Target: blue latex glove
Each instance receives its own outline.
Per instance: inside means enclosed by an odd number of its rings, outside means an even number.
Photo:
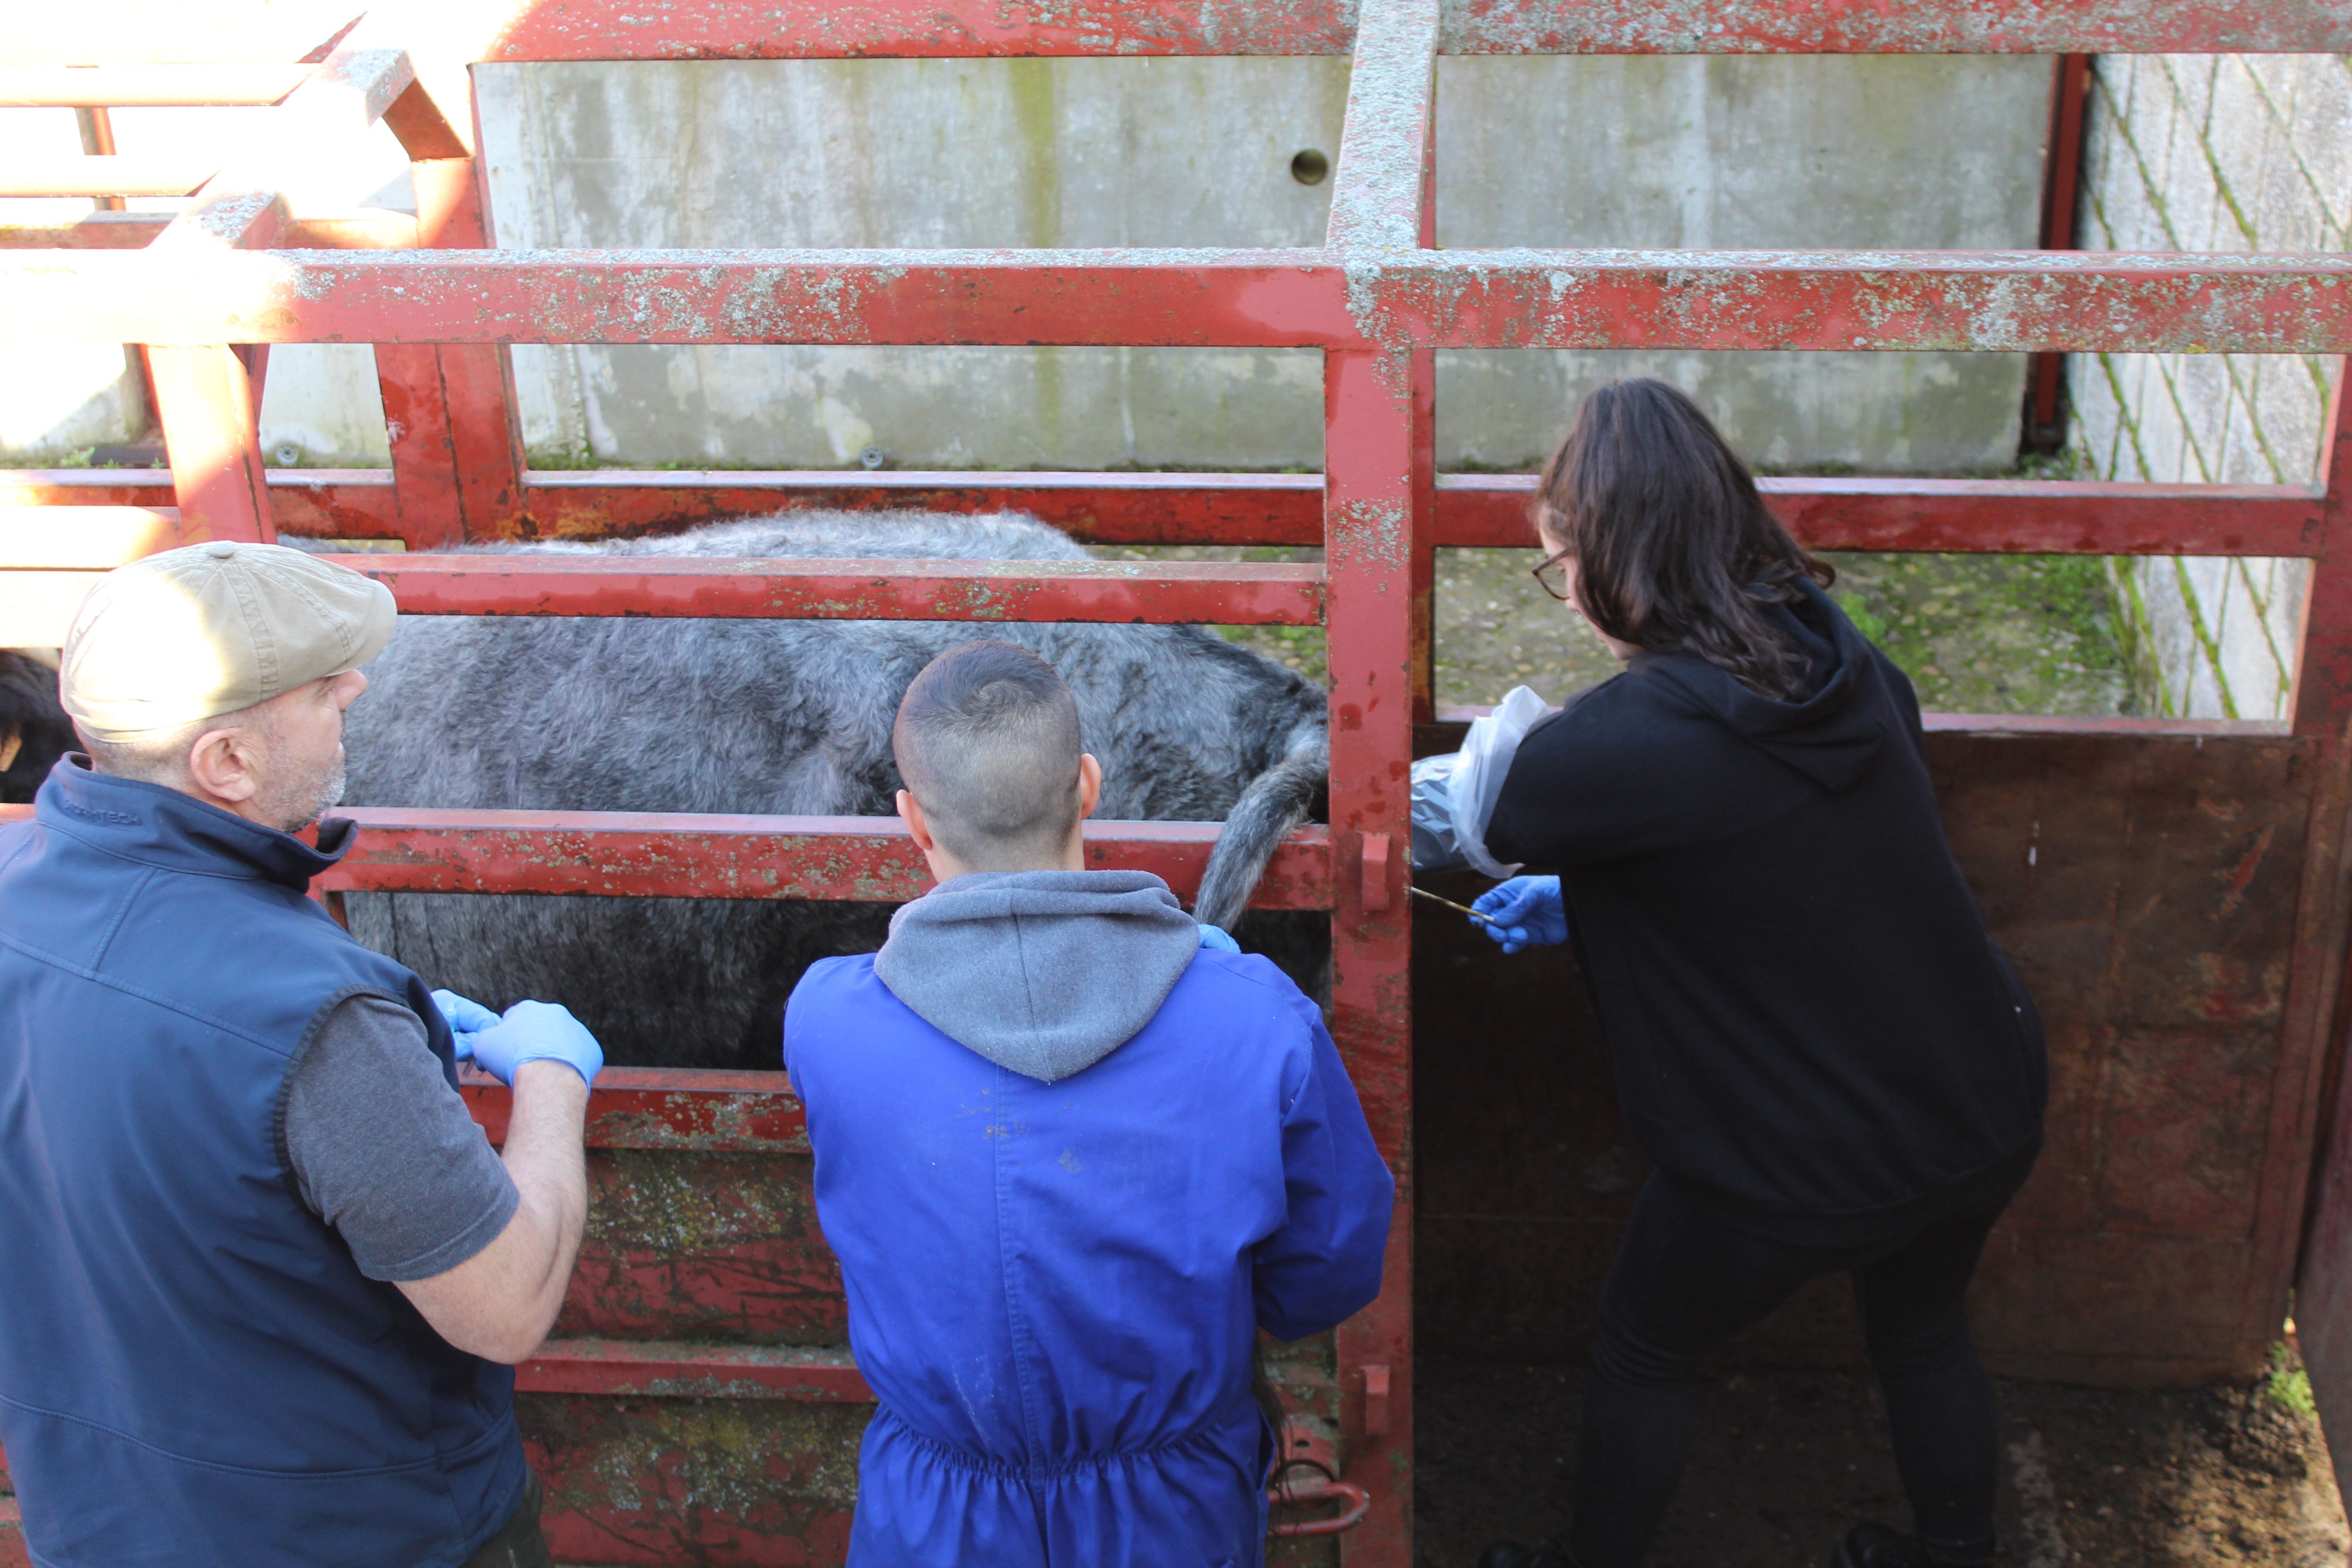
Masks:
[[[460,1059],[469,1058],[509,1087],[521,1064],[535,1059],[557,1059],[571,1067],[591,1086],[604,1063],[602,1049],[593,1035],[562,1005],[535,1001],[518,1002],[501,1017],[478,1004],[447,992],[436,992],[433,999],[451,1022]]]
[[[455,1055],[460,1061],[473,1057],[473,1037],[500,1022],[499,1015],[485,1006],[447,989],[432,991],[431,998],[448,1023],[455,1037]]]
[[[1211,924],[1202,923],[1198,926],[1198,947],[1238,954],[1243,952],[1234,939],[1221,928]]]
[[[1477,926],[1507,953],[1516,953],[1528,947],[1555,945],[1568,942],[1570,931],[1559,878],[1522,876],[1508,879],[1474,900],[1472,907],[1490,921]]]

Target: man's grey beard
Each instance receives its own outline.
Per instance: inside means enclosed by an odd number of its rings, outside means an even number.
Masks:
[[[340,745],[331,768],[308,777],[288,781],[282,790],[273,791],[267,820],[281,831],[297,834],[315,823],[325,811],[341,802],[346,788],[346,762]]]

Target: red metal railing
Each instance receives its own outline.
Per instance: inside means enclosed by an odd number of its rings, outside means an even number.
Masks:
[[[1323,568],[899,565],[353,556],[416,613],[819,615],[1250,620],[1328,626],[1333,719],[1330,824],[1279,854],[1259,901],[1332,911],[1333,1025],[1401,1184],[1388,1289],[1338,1342],[1346,1477],[1365,1494],[1346,1560],[1386,1568],[1411,1561],[1411,1158],[1403,782],[1415,717],[1428,717],[1428,596],[1436,546],[1521,544],[1528,480],[1434,473],[1432,353],[1441,347],[2341,352],[2352,350],[2352,258],[2053,254],[1434,251],[1432,133],[1436,53],[2093,53],[2131,50],[2352,51],[2348,0],[2248,0],[2196,8],[2102,0],[2061,8],[1986,1],[1552,5],[1463,0],[1339,0],[1236,8],[1207,0],[1082,0],[1042,18],[979,0],[832,6],[721,0],[598,1],[370,16],[277,111],[324,139],[380,115],[411,153],[417,220],[287,215],[265,168],[233,167],[169,224],[134,214],[1,233],[0,295],[11,338],[151,343],[171,475],[22,475],[0,481],[0,503],[148,507],[131,533],[16,557],[62,578],[184,537],[271,538],[278,528],[433,547],[523,532],[593,536],[811,500],[828,505],[1019,506],[1096,542],[1323,544]],[[467,67],[489,60],[1353,53],[1354,68],[1326,247],[1276,251],[493,252]],[[1326,471],[1322,476],[531,474],[523,464],[502,359],[510,342],[1200,344],[1316,347],[1325,353]],[[1863,479],[1768,481],[1773,504],[1810,543],[1836,548],[2303,555],[2317,561],[2294,714],[2320,768],[2287,1005],[2286,1048],[2260,1183],[2258,1317],[2284,1299],[2293,1263],[2342,955],[2346,722],[2352,718],[2352,564],[2342,517],[2352,466],[2340,421],[2324,489]],[[330,888],[895,899],[920,890],[919,866],[893,826],[877,822],[373,811]],[[373,343],[393,438],[390,475],[267,475],[253,430],[261,345],[286,341]],[[862,1385],[838,1353],[573,1339],[527,1367],[524,1386],[552,1394],[856,1399]],[[781,1076],[614,1072],[597,1092],[591,1142],[606,1150],[792,1152],[803,1145]],[[1196,884],[1211,829],[1105,823],[1090,852]],[[496,1133],[502,1096],[474,1088],[478,1115]]]

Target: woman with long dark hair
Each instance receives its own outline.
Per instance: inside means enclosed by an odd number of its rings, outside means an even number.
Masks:
[[[2048,1084],[2039,1020],[1949,854],[1936,808],[1912,687],[1822,591],[1834,577],[1769,514],[1748,471],[1689,398],[1658,381],[1633,380],[1596,390],[1542,478],[1538,515],[1545,587],[1583,616],[1628,667],[1528,732],[1512,762],[1485,837],[1496,859],[1558,874],[1514,877],[1476,900],[1504,950],[1570,942],[1601,1021],[1631,1132],[1655,1163],[1602,1294],[1570,1533],[1545,1548],[1498,1542],[1480,1568],[1634,1568],[1668,1506],[1684,1463],[1696,1363],[1819,1275],[1850,1273],[1914,1518],[1912,1532],[1863,1523],[1838,1548],[1839,1568],[1982,1564],[1993,1554],[1996,1428],[1990,1385],[1969,1339],[1963,1298],[1989,1232],[2038,1155]]]

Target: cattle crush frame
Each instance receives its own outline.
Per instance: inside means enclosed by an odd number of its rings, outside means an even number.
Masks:
[[[0,227],[0,339],[142,344],[171,470],[0,475],[0,643],[48,642],[93,573],[174,542],[293,532],[404,544],[341,559],[391,585],[404,612],[1325,624],[1332,691],[1330,824],[1298,834],[1269,868],[1260,904],[1330,911],[1333,1028],[1399,1180],[1398,1224],[1381,1301],[1276,1366],[1300,1440],[1369,1504],[1338,1541],[1351,1565],[1412,1562],[1413,1103],[1406,764],[1435,740],[1428,653],[1435,548],[1528,544],[1526,479],[1435,473],[1433,353],[1447,348],[2352,352],[2351,258],[2075,253],[1437,251],[1433,110],[1439,54],[2352,52],[2352,0],[2248,0],[2193,8],[2143,0],[1611,1],[1298,0],[1251,8],[1190,0],[827,5],[819,0],[439,0],[376,9],[306,63],[108,59],[96,69],[0,69],[0,104],[272,103],[270,132],[216,170],[108,156],[0,176],[0,195],[194,195],[186,212]],[[2012,1368],[2133,1382],[2247,1373],[2276,1331],[2301,1259],[2300,1318],[2324,1415],[2352,1419],[2352,1189],[2346,1154],[2315,1160],[2340,1046],[2352,715],[2352,444],[2339,388],[2320,488],[1877,479],[1770,481],[1771,503],[1812,547],[2302,557],[2315,561],[2291,725],[1944,719],[1933,742],[1956,847],[2052,1015],[2057,1084],[2050,1156],[1992,1255],[1989,1352]],[[520,252],[493,249],[468,70],[491,60],[1352,54],[1327,243],[1288,250]],[[564,1562],[787,1563],[838,1560],[864,1389],[844,1345],[838,1284],[806,1202],[806,1141],[782,1075],[614,1069],[592,1105],[595,1225],[557,1338],[520,1373],[526,1428],[551,1482],[551,1537]],[[523,460],[505,355],[510,342],[1254,346],[1321,350],[1328,436],[1321,475],[532,473]],[[374,810],[325,889],[903,900],[927,885],[910,842],[888,821]],[[586,561],[436,554],[464,541],[631,532],[796,503],[1024,509],[1092,542],[1323,545],[1324,565]],[[374,344],[393,456],[386,472],[268,472],[254,423],[269,343]],[[417,215],[293,212],[280,195],[298,165],[337,157],[381,118],[411,156]],[[1090,858],[1196,887],[1214,825],[1093,824]],[[2072,862],[2044,816],[2115,842]],[[2237,1118],[2216,1131],[2192,1102],[2227,1091]],[[475,1087],[478,1117],[499,1136],[503,1093]],[[2223,1173],[2183,1185],[2182,1147]],[[0,1495],[0,1563],[22,1559]]]

